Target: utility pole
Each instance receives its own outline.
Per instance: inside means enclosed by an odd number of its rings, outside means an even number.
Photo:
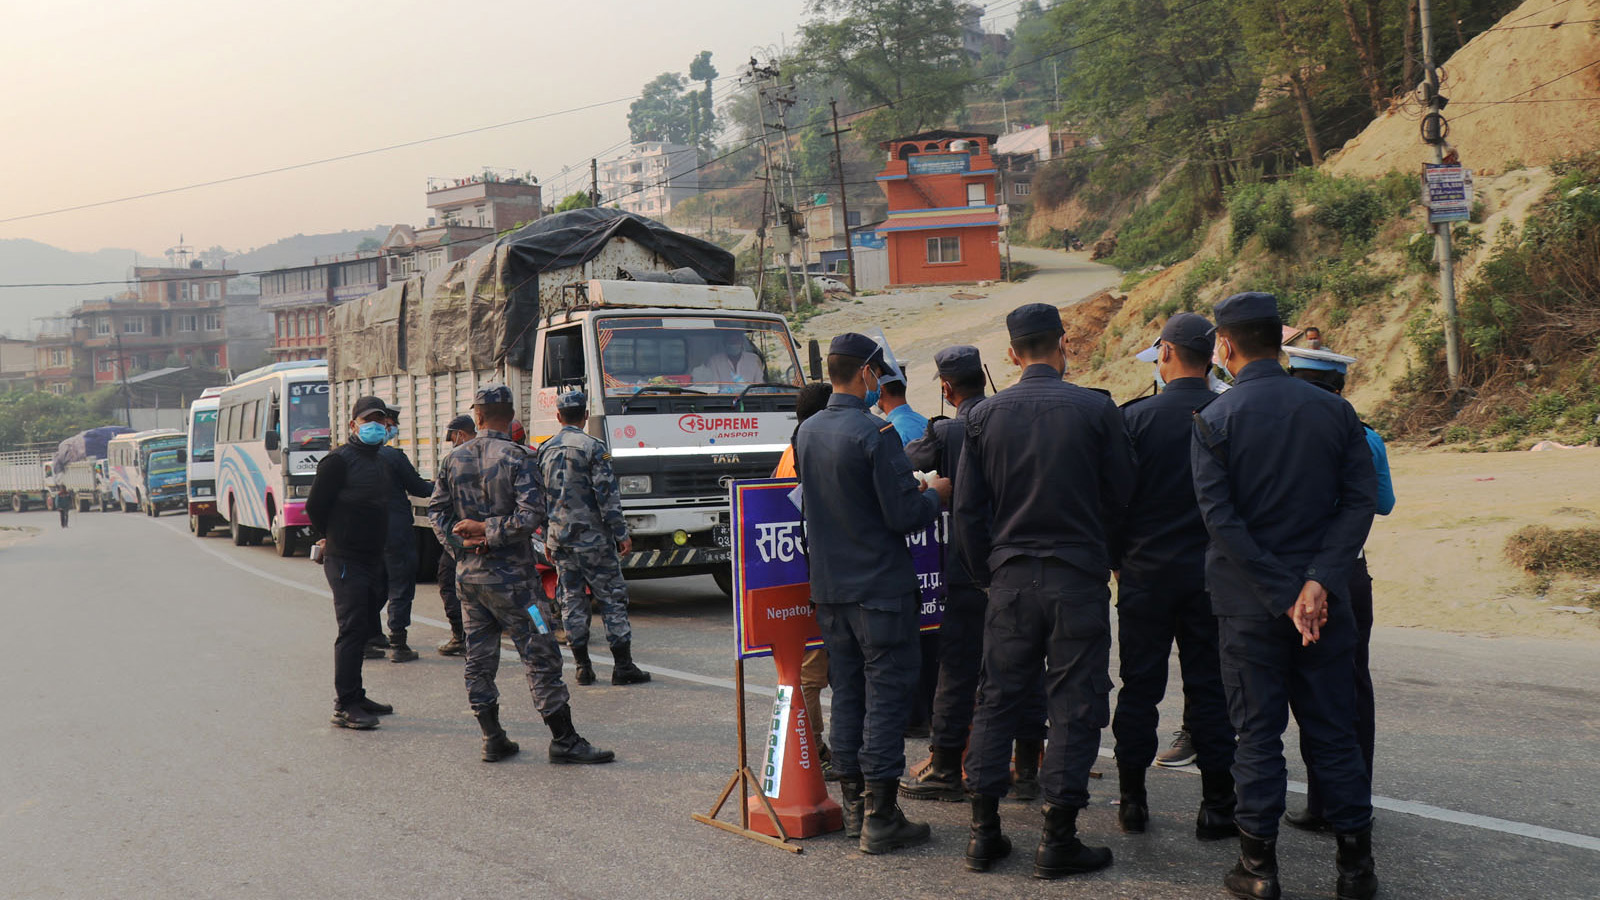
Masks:
[[[782,168],[787,182],[790,199],[791,218],[800,213],[800,204],[794,178],[795,171],[790,148],[789,130],[786,121],[787,110],[797,101],[779,84],[775,88],[773,102],[778,121],[776,128],[781,132],[784,163]],[[805,226],[802,219],[799,237],[800,254],[802,266],[801,277],[803,291],[807,301],[811,302],[808,247]],[[791,263],[793,253],[791,240]]]
[[[131,418],[131,393],[127,379],[127,360],[123,350],[122,339],[122,333],[119,327],[115,334],[117,353],[117,364],[124,396],[125,416],[125,424],[130,428],[134,427]],[[113,317],[113,328],[117,327],[120,323]]]
[[[772,153],[769,140],[771,125],[765,122],[765,111],[769,101],[767,95],[768,88],[767,79],[771,79],[775,86],[779,70],[771,66],[758,67],[752,57],[748,75],[756,85],[758,97],[758,107],[762,113],[762,131],[761,138],[763,161],[766,173],[765,182],[772,201],[772,207],[779,225],[788,228],[782,220],[782,205],[777,184],[773,177]],[[785,285],[791,312],[797,312],[797,304],[794,291],[791,268],[786,260],[784,271]],[[765,208],[761,225],[766,226]],[[767,195],[764,191],[763,200],[765,207]],[[763,271],[766,264],[763,255]]]
[[[832,131],[828,133],[833,139],[835,146],[834,154],[838,179],[839,198],[847,256],[847,283],[852,293],[856,292],[857,287],[856,274],[856,262],[850,233],[849,216],[841,141],[841,134],[851,129],[841,129],[839,125],[836,98],[830,98],[830,105],[832,120]]]
[[[596,208],[600,207],[600,193],[598,189],[597,158],[591,158],[590,172],[591,176],[590,194],[591,198],[591,207]]]
[[[1459,341],[1459,325],[1453,267],[1453,253],[1450,222],[1435,223],[1436,253],[1440,268],[1440,291],[1445,313],[1445,339],[1448,378],[1452,396],[1461,390],[1461,359]],[[1447,100],[1440,96],[1430,0],[1419,0],[1427,103],[1430,111],[1424,119],[1422,133],[1424,141],[1432,146],[1434,162],[1443,164],[1445,157],[1444,145],[1448,126],[1441,114]]]
[[[767,187],[764,183],[762,191],[762,210],[757,229],[758,244],[757,263],[757,280],[756,293],[758,300],[758,307],[764,300],[764,285],[766,274],[766,241],[768,206],[770,196]],[[770,179],[759,179],[766,181]]]

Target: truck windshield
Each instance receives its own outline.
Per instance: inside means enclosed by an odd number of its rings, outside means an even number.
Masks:
[[[201,410],[195,412],[191,428],[190,442],[192,447],[190,460],[194,462],[205,462],[214,461],[214,444],[218,410]]]
[[[149,459],[146,475],[149,487],[154,488],[178,483],[185,480],[185,465],[179,461],[179,453],[169,450],[152,453]]]
[[[295,383],[288,386],[288,408],[287,421],[288,433],[287,450],[327,450],[330,445],[329,393],[330,389],[328,383]]]
[[[677,318],[618,317],[601,319],[597,327],[605,394],[610,397],[626,397],[647,386],[682,389],[707,394],[737,394],[753,384],[768,383],[798,387],[803,384],[802,375],[788,332],[782,323],[752,319],[691,317]]]

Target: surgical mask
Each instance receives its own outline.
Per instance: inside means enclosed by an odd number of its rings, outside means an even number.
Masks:
[[[869,408],[877,406],[881,395],[881,380],[879,380],[878,385],[868,390],[864,398],[866,403]]]
[[[372,446],[382,445],[388,439],[388,427],[379,422],[362,422],[357,429],[357,437],[362,443]]]
[[[1161,375],[1159,365],[1154,368],[1154,379],[1156,387],[1158,391],[1163,390],[1167,383],[1165,381]]]
[[[397,426],[387,426],[387,440],[391,441],[396,440],[399,436],[399,430]]]

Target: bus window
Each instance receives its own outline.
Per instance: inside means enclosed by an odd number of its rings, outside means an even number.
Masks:
[[[289,385],[289,404],[286,424],[288,433],[286,442],[289,450],[301,451],[312,450],[328,450],[330,445],[329,385],[325,383],[299,383]]]

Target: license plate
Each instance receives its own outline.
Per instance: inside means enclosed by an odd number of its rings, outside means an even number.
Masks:
[[[731,547],[731,529],[729,525],[723,524],[718,524],[712,528],[713,539],[717,546],[725,549]]]
[[[713,563],[725,563],[729,561],[730,557],[730,551],[723,549],[716,549],[702,551],[702,562]]]

